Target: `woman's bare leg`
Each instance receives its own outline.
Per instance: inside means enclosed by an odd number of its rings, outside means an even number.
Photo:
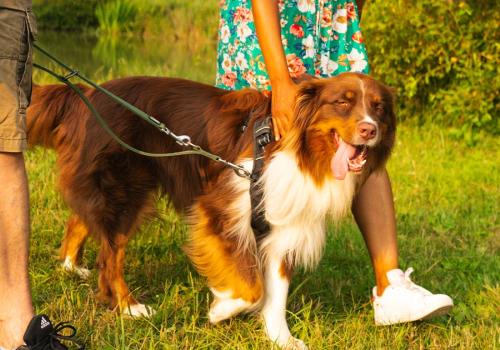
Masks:
[[[389,283],[387,279],[386,272],[390,270],[399,268],[398,263],[398,249],[397,245],[395,213],[391,184],[387,171],[384,169],[380,171],[371,174],[362,187],[354,200],[352,210],[356,221],[362,233],[371,258],[374,270],[378,295],[381,295]]]

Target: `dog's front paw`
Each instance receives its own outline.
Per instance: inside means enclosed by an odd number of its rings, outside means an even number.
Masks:
[[[286,345],[281,348],[284,350],[308,350],[308,348],[305,343],[301,340],[294,337],[290,336]]]
[[[151,307],[147,305],[141,304],[132,304],[134,305],[129,305],[122,309],[122,313],[129,316],[136,317],[150,317],[154,315],[156,311]]]

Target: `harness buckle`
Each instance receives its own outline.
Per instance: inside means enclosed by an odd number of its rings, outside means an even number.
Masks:
[[[264,147],[273,141],[272,119],[270,115],[264,118],[256,121],[254,125],[254,138],[259,147]]]
[[[270,230],[270,225],[266,220],[264,211],[261,205],[263,200],[263,192],[259,180],[262,174],[264,167],[265,146],[274,141],[272,126],[272,121],[271,116],[265,116],[267,117],[255,121],[253,133],[254,143],[254,158],[253,167],[251,175],[250,196],[252,212],[251,219],[251,225],[257,240],[261,240]]]

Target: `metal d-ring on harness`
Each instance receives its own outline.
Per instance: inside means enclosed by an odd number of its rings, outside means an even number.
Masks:
[[[55,77],[75,91],[90,110],[98,122],[112,138],[125,148],[133,152],[144,156],[153,157],[170,157],[197,154],[208,158],[220,163],[234,170],[237,175],[251,180],[251,173],[242,166],[230,162],[220,157],[205,150],[200,146],[192,143],[190,137],[186,135],[177,135],[173,132],[164,124],[158,120],[107,90],[94,83],[82,75],[76,70],[68,66],[50,54],[38,45],[34,44],[34,47],[59,65],[69,71],[68,75],[62,76],[45,67],[38,64],[34,63],[35,67],[44,71]],[[125,142],[117,135],[113,132],[102,117],[80,89],[68,79],[70,79],[75,76],[106,95],[116,102],[135,114],[164,133],[174,139],[177,144],[183,147],[189,148],[189,150],[169,153],[150,153],[135,148]]]

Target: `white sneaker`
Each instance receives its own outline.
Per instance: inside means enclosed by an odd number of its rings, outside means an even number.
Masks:
[[[453,306],[453,301],[449,296],[442,294],[433,294],[427,290],[413,283],[410,278],[410,276],[414,269],[410,268],[404,272],[398,268],[387,272],[387,276],[389,283],[381,296],[378,296],[376,287],[373,288],[373,301],[375,321],[375,325],[388,325],[426,319],[437,316],[446,314]]]

